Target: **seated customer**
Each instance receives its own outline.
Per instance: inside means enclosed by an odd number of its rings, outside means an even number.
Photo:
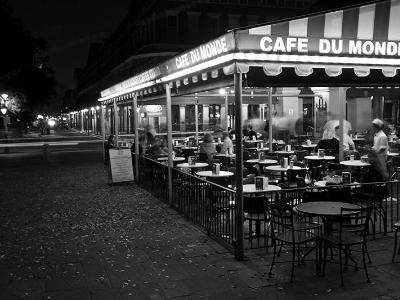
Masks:
[[[249,125],[248,128],[247,137],[248,135],[249,140],[252,140],[253,138],[254,136],[256,140],[257,138],[257,132],[253,130],[252,125]]]
[[[231,149],[231,153],[233,153],[233,143],[228,134],[229,133],[223,132],[222,137],[222,142],[223,142],[220,153],[225,153]]]
[[[334,155],[337,156],[339,152],[339,141],[335,138],[334,134],[331,130],[327,129],[326,129],[323,134],[323,136],[322,140],[319,141],[315,149],[316,149],[317,152],[320,149],[332,149]]]
[[[204,153],[207,154],[209,160],[213,159],[212,158],[212,154],[216,153],[216,147],[214,143],[213,142],[213,138],[211,134],[207,133],[204,136],[202,145],[201,143],[200,146],[200,153]]]

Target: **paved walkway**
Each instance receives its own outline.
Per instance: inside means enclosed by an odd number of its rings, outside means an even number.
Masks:
[[[341,289],[337,266],[328,266],[327,277],[317,277],[313,275],[314,265],[310,260],[303,266],[296,267],[294,284],[288,283],[288,263],[281,263],[290,257],[285,253],[281,254],[274,278],[268,278],[267,272],[271,257],[262,250],[249,252],[244,262],[235,261],[231,254],[195,227],[189,224],[172,210],[134,184],[114,186],[107,186],[107,172],[101,160],[101,150],[97,153],[55,153],[51,162],[44,162],[40,155],[27,157],[0,156],[0,219],[0,299],[201,299],[400,299],[400,263],[390,264],[390,256],[392,248],[391,237],[380,239],[371,244],[370,250],[374,263],[369,267],[373,284],[366,284],[362,270],[345,272],[345,287]]]

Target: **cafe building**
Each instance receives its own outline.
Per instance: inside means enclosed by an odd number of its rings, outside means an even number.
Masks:
[[[326,123],[334,120],[339,126],[339,145],[343,145],[344,133],[362,133],[370,128],[372,119],[378,117],[396,124],[398,120],[400,49],[400,0],[390,0],[271,23],[231,30],[225,34],[102,91],[99,100],[102,118],[102,132],[123,136],[132,133],[135,141],[135,153],[139,153],[139,128],[151,125],[168,140],[168,145],[174,145],[175,131],[187,132],[199,142],[204,132],[218,128],[226,131],[229,127],[235,130],[235,164],[236,174],[243,174],[243,143],[237,143],[243,139],[242,128],[249,124],[264,137],[265,143],[272,153],[274,140],[280,140],[289,145],[294,138],[305,137],[320,139]],[[243,176],[235,176],[236,221],[235,234],[243,235]],[[169,202],[173,202],[173,153],[169,150],[166,182]],[[239,238],[235,245],[238,258],[242,255],[243,246]],[[135,155],[135,176],[139,176],[139,156]],[[343,146],[339,147],[339,161],[344,160]]]

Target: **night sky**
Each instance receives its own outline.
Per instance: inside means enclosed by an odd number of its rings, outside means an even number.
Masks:
[[[48,45],[51,67],[55,70],[57,79],[63,88],[75,88],[75,83],[73,77],[73,72],[75,67],[83,67],[86,61],[90,42],[100,42],[106,37],[115,29],[125,16],[131,0],[6,0],[15,9],[15,16],[20,17],[33,36],[40,37],[46,41]]]

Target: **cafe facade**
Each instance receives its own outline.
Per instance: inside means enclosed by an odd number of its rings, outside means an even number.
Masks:
[[[373,117],[383,117],[384,110],[389,108],[388,103],[392,103],[390,117],[393,122],[398,121],[397,102],[399,97],[400,39],[400,0],[391,0],[354,7],[251,27],[231,30],[225,34],[102,91],[99,100],[103,134],[114,133],[118,136],[120,127],[134,133],[136,149],[134,153],[139,153],[138,132],[140,126],[150,124],[165,132],[169,145],[173,145],[173,129],[191,131],[199,139],[199,123],[203,130],[218,126],[225,130],[229,127],[235,128],[236,140],[242,140],[242,128],[252,120],[261,120],[257,124],[268,121],[272,126],[264,127],[260,124],[260,128],[268,133],[270,150],[275,129],[284,128],[289,131],[289,135],[314,134],[329,120],[338,120],[340,127],[340,145],[343,145],[344,120],[350,121],[355,131],[367,130]],[[242,178],[237,176],[236,186],[237,232],[241,231],[243,204]],[[236,172],[241,175],[243,166],[242,143],[236,143]],[[168,164],[168,199],[172,199],[172,153],[170,150]],[[139,155],[135,156],[137,176]],[[343,150],[340,146],[339,158],[343,160]]]

